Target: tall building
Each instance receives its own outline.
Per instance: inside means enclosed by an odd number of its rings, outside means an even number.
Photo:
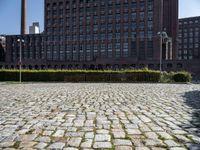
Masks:
[[[199,60],[186,61],[178,60],[178,19],[178,0],[58,0],[44,0],[45,16],[44,15],[45,31],[41,34],[25,34],[26,17],[26,1],[22,0],[22,28],[24,32],[20,35],[14,35],[6,36],[6,47],[5,62],[0,64],[0,68],[19,68],[19,44],[18,39],[23,39],[22,48],[22,62],[23,68],[36,69],[52,68],[69,69],[101,69],[142,68],[147,66],[151,69],[159,69],[160,65],[161,47],[162,49],[162,68],[167,71],[186,70],[200,73]],[[159,33],[165,32],[169,38],[162,39]]]
[[[5,36],[1,36],[0,34],[0,62],[6,61],[5,60],[5,52],[6,44],[6,40]]]
[[[73,62],[94,62],[103,64],[132,63],[137,63],[147,61],[158,61],[160,58],[160,50],[161,46],[160,42],[160,38],[157,33],[164,30],[172,40],[170,43],[163,43],[163,59],[177,59],[177,43],[178,21],[178,0],[59,0],[61,1],[53,0],[45,0],[45,32],[47,36],[47,60],[50,61]],[[166,57],[167,53],[171,53],[171,57]]]
[[[190,18],[184,18],[179,20],[179,40],[178,55],[178,59],[181,60],[194,60],[199,59],[200,61],[200,17],[192,17]]]
[[[32,26],[29,27],[29,34],[39,34],[40,33],[40,29],[39,22],[33,22]]]

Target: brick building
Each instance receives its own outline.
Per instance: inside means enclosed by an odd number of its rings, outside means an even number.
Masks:
[[[120,68],[129,67],[140,68],[146,65],[157,70],[159,68],[160,52],[161,44],[163,47],[163,60],[169,61],[177,59],[177,44],[178,22],[178,0],[58,0],[45,0],[45,32],[41,35],[21,35],[7,36],[7,44],[6,63],[15,64],[19,59],[19,45],[16,41],[20,38],[24,38],[25,44],[22,49],[23,62],[29,66],[34,65],[40,66],[45,64],[46,68],[91,68],[110,68],[115,67]],[[165,31],[172,40],[173,42],[160,44],[160,37],[156,34],[161,31]],[[22,17],[23,22],[22,27],[24,32],[24,24],[25,20],[23,16]],[[36,46],[39,42],[42,47],[41,49]],[[23,12],[25,12],[25,8],[23,4]]]
[[[7,50],[5,58],[6,64],[5,68],[18,68],[19,66],[20,45],[19,39],[23,39],[22,46],[22,52],[23,64],[23,68],[27,68],[31,69],[33,68],[32,64],[33,64],[37,63],[38,65],[41,63],[44,63],[45,57],[46,59],[45,52],[45,36],[42,34],[28,34],[26,35],[10,35],[6,36],[6,48]],[[41,68],[41,64],[38,68]],[[35,67],[36,68],[38,67]]]
[[[184,18],[179,20],[179,40],[178,55],[178,59],[181,60],[195,60],[200,59],[200,17],[193,17],[189,18]]]
[[[36,69],[54,68],[71,69],[80,69],[127,68],[141,68],[145,66],[154,69],[159,69],[160,51],[162,44],[163,50],[163,70],[186,70],[198,72],[200,73],[199,60],[186,61],[178,60],[178,0],[45,0],[45,14],[44,18],[45,26],[44,33],[36,35],[26,35],[25,32],[21,35],[16,35],[6,36],[7,41],[5,63],[1,63],[0,67],[9,68],[19,68],[19,44],[16,39],[24,39],[25,41],[22,47],[22,58],[23,68]],[[160,37],[157,33],[164,30],[168,35],[170,40],[160,43]],[[22,32],[25,31],[25,14],[22,18]],[[24,12],[25,7],[21,7],[24,8],[22,12]]]
[[[178,22],[178,0],[101,0],[82,0],[78,1],[74,0],[59,0],[61,1],[53,0],[45,0],[45,32],[47,35],[47,61],[74,62],[95,62],[97,61],[105,65],[105,62],[112,64],[120,61],[124,63],[129,62],[136,63],[140,61],[158,61],[160,58],[160,38],[157,33],[164,30],[167,32],[169,37],[172,37],[173,41],[173,49],[171,49],[173,56],[166,59],[176,59],[177,36]],[[164,54],[162,58],[167,58]]]

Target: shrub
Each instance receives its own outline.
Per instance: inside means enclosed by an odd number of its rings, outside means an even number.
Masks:
[[[184,72],[180,72],[174,73],[174,74],[173,78],[175,82],[191,82],[192,78],[191,74],[188,72],[186,72],[182,71]]]
[[[174,82],[174,72],[168,72],[170,73],[166,72],[162,72],[160,80],[161,83],[170,83]]]

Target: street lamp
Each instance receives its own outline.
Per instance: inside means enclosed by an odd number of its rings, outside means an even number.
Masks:
[[[156,34],[160,36],[160,72],[162,72],[162,55],[163,51],[162,46],[164,40],[169,39],[169,38],[166,32],[164,31],[160,31],[162,32],[159,32]]]
[[[16,40],[20,43],[20,52],[19,56],[20,54],[19,59],[19,81],[21,84],[22,80],[22,75],[21,71],[22,67],[22,43],[24,43],[24,41],[25,40],[21,39]]]

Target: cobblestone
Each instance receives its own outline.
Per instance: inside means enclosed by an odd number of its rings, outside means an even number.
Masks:
[[[88,132],[85,134],[85,138],[88,139],[93,139],[94,137],[94,132]]]
[[[115,150],[133,150],[133,148],[129,146],[117,146],[116,145]]]
[[[100,141],[98,142],[106,141],[110,141],[111,140],[111,136],[107,134],[99,134],[95,135],[95,141]]]
[[[172,140],[168,140],[164,141],[165,145],[166,143],[168,147],[176,147],[181,146],[179,144]]]
[[[91,148],[92,146],[93,139],[92,141],[92,139],[88,139],[84,141],[81,145],[82,148]]]
[[[74,147],[79,147],[79,146],[81,142],[82,138],[77,137],[73,137],[69,140],[68,145]]]
[[[35,148],[39,149],[43,149],[48,145],[45,143],[41,143],[43,142],[39,143],[35,146]]]
[[[80,149],[87,150],[92,149],[141,150],[162,150],[166,149],[173,150],[200,150],[200,121],[199,117],[200,113],[200,86],[197,84],[124,84],[98,83],[57,83],[17,84],[5,83],[0,85],[0,149],[11,150],[22,149],[26,150],[39,149],[53,149],[76,150]]]
[[[132,145],[131,141],[129,140],[119,139],[115,139],[114,141],[114,145],[119,145],[117,146],[124,145]]]
[[[65,132],[64,130],[57,130],[53,136],[56,137],[63,137]]]
[[[102,148],[112,148],[112,144],[109,142],[95,142],[93,148],[97,148],[95,149]]]
[[[57,142],[58,143],[54,143],[49,146],[50,147],[48,148],[54,150],[52,149],[60,150],[58,149],[63,149],[63,148],[65,145],[65,143]]]

